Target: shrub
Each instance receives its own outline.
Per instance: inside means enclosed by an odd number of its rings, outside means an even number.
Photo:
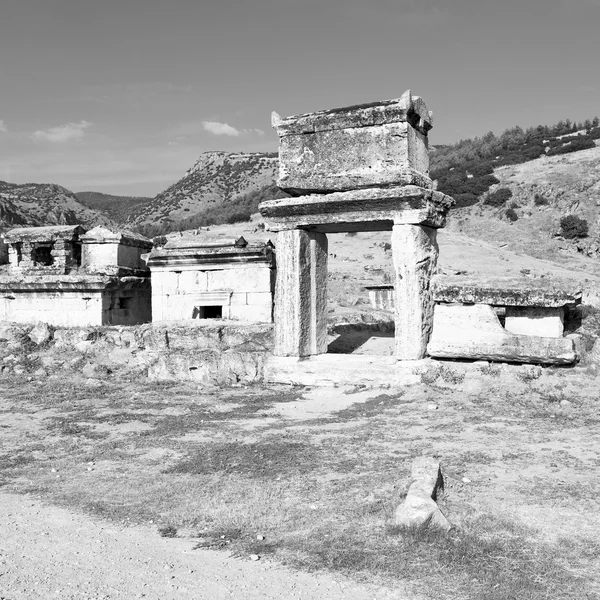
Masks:
[[[241,222],[246,222],[251,220],[251,214],[248,212],[236,212],[227,217],[226,222],[227,224],[231,224]]]
[[[513,208],[510,208],[506,210],[505,215],[508,219],[509,221],[514,222],[518,220],[518,216],[516,212]]]
[[[588,222],[584,219],[582,219],[575,215],[568,215],[560,219],[561,236],[567,239],[582,238],[588,236]]]
[[[536,193],[534,197],[534,204],[537,206],[541,206],[548,205],[550,202],[547,198],[542,195],[538,193]]]
[[[478,197],[471,193],[467,193],[463,194],[458,194],[454,196],[455,202],[455,208],[459,208],[471,206],[478,203]]]
[[[506,204],[506,203],[512,196],[512,191],[508,188],[504,187],[496,190],[488,195],[484,200],[484,204],[495,207],[500,207]]]

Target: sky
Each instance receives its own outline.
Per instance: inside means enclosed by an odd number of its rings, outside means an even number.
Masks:
[[[407,88],[422,98],[435,117],[430,144],[446,144],[519,125],[552,124],[564,118],[580,121],[600,114],[600,0],[101,0],[1,0],[0,23],[0,180],[17,183],[52,182],[76,191],[93,190],[116,194],[153,196],[182,177],[203,151],[276,151],[278,139],[270,124],[271,110],[285,116],[317,110],[400,97]]]

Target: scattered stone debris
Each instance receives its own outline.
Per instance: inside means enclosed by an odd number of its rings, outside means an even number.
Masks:
[[[451,525],[439,508],[436,501],[438,494],[442,491],[444,486],[440,463],[432,457],[418,457],[413,462],[411,470],[411,478],[408,492],[406,498],[397,508],[395,514],[395,523],[399,526],[409,528],[428,527],[449,530]]]

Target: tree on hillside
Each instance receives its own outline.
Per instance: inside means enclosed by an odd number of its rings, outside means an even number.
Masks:
[[[568,215],[560,219],[561,236],[567,239],[571,239],[587,237],[588,233],[588,222],[575,215]]]

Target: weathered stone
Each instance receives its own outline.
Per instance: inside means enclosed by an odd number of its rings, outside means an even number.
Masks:
[[[401,360],[416,360],[425,356],[433,321],[433,301],[430,291],[430,279],[436,268],[438,255],[437,235],[435,229],[412,225],[395,225],[392,234],[392,249],[396,281],[395,285],[396,357]]]
[[[243,238],[231,240],[204,241],[195,236],[191,239],[178,240],[152,252],[147,259],[152,273],[152,317],[154,322],[165,321],[205,319],[231,319],[249,322],[272,322],[273,317],[274,261],[273,245],[269,242],[249,243]]]
[[[41,320],[53,326],[64,327],[103,325],[133,325],[149,321],[151,316],[150,299],[150,280],[146,277],[114,277],[94,275],[51,275],[38,275],[0,276],[0,296],[4,297],[4,302],[0,304],[0,321],[24,323],[33,323]]]
[[[432,457],[422,456],[414,459],[411,468],[411,483],[420,482],[426,486],[426,490],[429,496],[435,499],[439,491],[443,490],[443,477],[439,461]]]
[[[435,302],[474,304],[487,304],[495,306],[536,307],[562,307],[574,305],[581,303],[582,290],[566,282],[561,282],[544,278],[495,278],[436,275],[432,281],[432,291]]]
[[[77,269],[81,264],[81,249],[80,236],[86,230],[78,225],[59,225],[61,226],[31,227],[15,228],[3,234],[4,240],[9,246],[9,253],[10,271],[16,273],[29,273],[66,274]]]
[[[562,337],[564,332],[564,321],[565,309],[562,307],[525,307],[507,306],[505,314],[505,329],[511,333],[523,335],[531,335],[543,337]]]
[[[565,338],[551,338],[515,335],[508,332],[502,327],[491,306],[483,304],[463,305],[442,305],[435,305],[432,335],[427,348],[429,354],[434,357],[445,358],[480,359],[507,362],[527,362],[545,364],[572,364],[576,359],[572,340]]]
[[[275,296],[275,355],[280,356],[307,356],[327,353],[326,303],[327,299],[327,267],[328,247],[326,235],[300,230],[280,231],[277,235],[277,265],[278,269]]]
[[[299,385],[338,386],[352,385],[388,388],[394,385],[413,385],[421,382],[421,370],[425,361],[397,361],[394,357],[345,354],[326,354],[307,358],[270,356],[265,363],[265,382]]]
[[[324,233],[360,230],[391,230],[395,224],[420,224],[439,228],[445,225],[447,212],[455,202],[452,198],[436,191],[413,185],[365,189],[271,200],[260,203],[259,209],[269,229],[275,231],[299,227],[307,227]]]
[[[588,355],[589,360],[594,363],[600,363],[600,338],[596,338],[592,347]]]
[[[19,341],[23,338],[25,334],[25,330],[21,327],[13,324],[0,323],[0,342],[4,341],[11,342]]]
[[[34,327],[28,334],[29,339],[35,343],[35,344],[40,345],[51,340],[53,336],[53,332],[46,322],[38,322]]]
[[[447,530],[452,527],[439,508],[436,502],[438,494],[443,488],[443,478],[439,462],[430,457],[419,457],[413,461],[411,472],[411,480],[406,498],[397,508],[395,514],[395,523],[400,526],[409,528],[418,527],[429,527]]]
[[[149,270],[142,258],[142,255],[152,249],[153,243],[142,235],[127,231],[114,230],[99,225],[81,236],[82,246],[82,267],[89,273],[98,273],[122,276],[129,275],[143,275]]]
[[[570,333],[564,337],[573,341],[574,348],[578,362],[579,361],[583,360],[587,353],[585,339],[581,334],[575,333]]]
[[[80,226],[67,226],[16,228],[3,235],[10,245],[11,261],[9,275],[0,277],[0,295],[6,300],[0,304],[0,320],[29,323],[41,320],[55,326],[76,326],[112,324],[136,324],[148,321],[150,317],[150,283],[145,272],[143,277],[127,276],[142,270],[131,266],[122,267],[127,271],[122,273],[121,264],[132,265],[128,252],[133,248],[134,238],[147,249],[152,243],[133,234],[128,238],[100,227],[84,240],[85,230]],[[104,254],[100,262],[88,258],[89,271],[81,264],[86,240],[99,249],[110,250],[110,261]],[[112,251],[107,234],[113,235],[115,243]],[[139,263],[140,248],[136,246],[134,249]],[[127,244],[116,242],[117,237]]]
[[[430,186],[427,144],[427,132],[431,127],[431,116],[421,99],[407,91],[400,99],[329,110],[282,119],[274,113],[272,123],[280,138],[279,155],[280,160],[279,187],[293,193],[340,191],[394,184]]]

